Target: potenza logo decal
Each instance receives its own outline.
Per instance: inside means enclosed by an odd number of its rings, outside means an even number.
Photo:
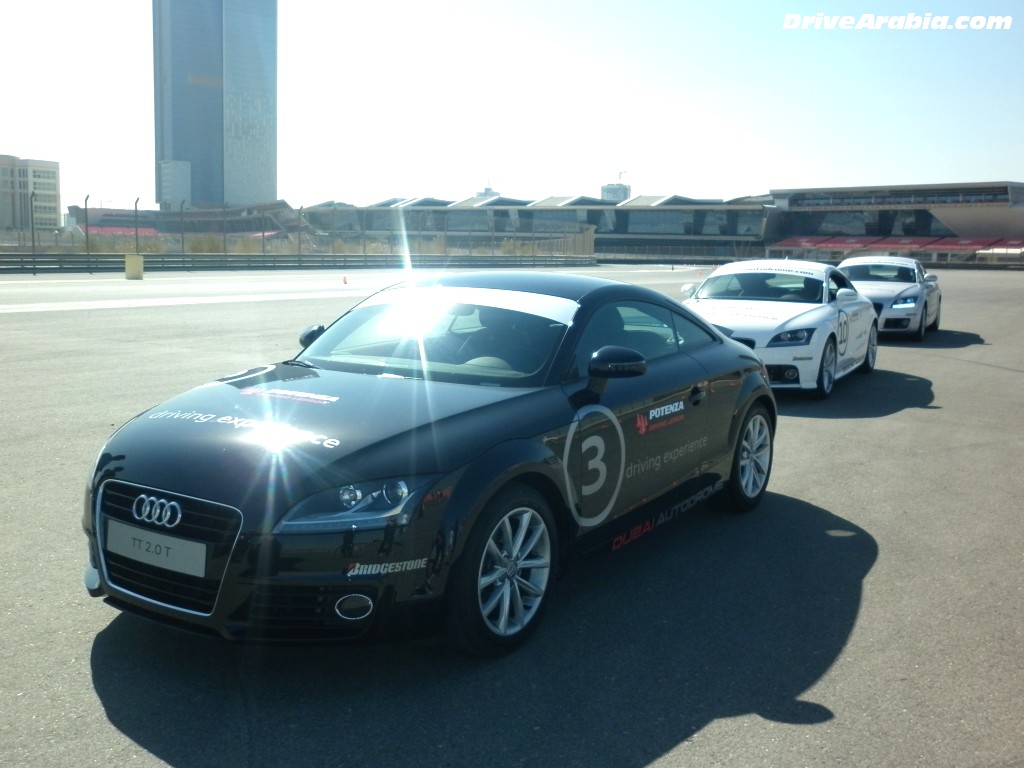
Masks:
[[[641,436],[653,431],[659,430],[684,420],[685,401],[677,401],[672,403],[649,410],[647,414],[639,413],[636,417],[636,431]]]
[[[347,565],[346,576],[350,577],[357,576],[380,575],[426,569],[427,558],[420,559],[388,563],[377,563],[373,564],[351,563]]]

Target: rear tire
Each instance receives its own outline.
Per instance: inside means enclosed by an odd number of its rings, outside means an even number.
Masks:
[[[450,586],[447,620],[449,637],[458,648],[475,656],[496,656],[514,649],[524,643],[540,622],[557,566],[558,539],[555,519],[545,499],[531,487],[517,482],[505,487],[490,501],[471,531]]]
[[[773,431],[771,419],[765,406],[757,403],[749,409],[742,422],[733,458],[731,475],[727,486],[718,496],[716,502],[720,509],[733,512],[746,512],[757,506],[765,494],[771,471],[773,455]]]

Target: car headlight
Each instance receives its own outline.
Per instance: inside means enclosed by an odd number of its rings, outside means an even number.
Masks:
[[[780,346],[797,346],[809,344],[815,330],[814,328],[806,328],[783,331],[777,334],[768,342],[767,347]]]
[[[408,524],[421,496],[436,478],[430,477],[392,478],[382,480],[347,484],[320,492],[300,502],[287,513],[276,528],[275,533],[316,533],[374,529]]]
[[[895,298],[892,304],[892,309],[903,309],[912,308],[916,305],[918,296],[914,295],[909,295],[905,296],[899,296]]]

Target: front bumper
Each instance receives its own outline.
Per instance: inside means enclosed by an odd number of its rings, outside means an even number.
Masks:
[[[162,492],[162,496],[182,504],[187,522],[167,532],[132,518],[130,500],[140,487],[117,481],[104,487],[88,530],[89,561],[84,574],[85,590],[122,610],[172,626],[231,639],[288,640],[353,639],[421,622],[427,627],[440,605],[443,552],[436,546],[438,529],[422,519],[406,527],[358,532],[277,535],[246,531],[241,513],[229,507]],[[190,567],[156,561],[145,552],[157,544],[173,550],[206,549],[202,573],[186,572]],[[133,549],[118,541],[139,542]]]

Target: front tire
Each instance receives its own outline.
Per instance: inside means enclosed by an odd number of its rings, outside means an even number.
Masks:
[[[827,341],[822,353],[816,385],[814,393],[817,398],[823,400],[829,397],[835,384],[836,377],[837,359],[836,346],[834,338],[830,337]]]
[[[728,485],[718,497],[719,507],[734,512],[746,512],[757,506],[765,494],[771,471],[773,456],[773,432],[772,423],[767,409],[762,404],[754,404],[747,412],[741,426],[732,463],[732,471]]]
[[[557,529],[553,515],[545,499],[531,487],[516,482],[504,488],[490,501],[471,532],[453,579],[449,596],[448,619],[449,636],[456,646],[472,655],[495,656],[510,651],[524,643],[540,622],[556,569],[558,546]]]
[[[927,326],[927,330],[932,331],[938,331],[940,327],[941,311],[941,300],[937,308],[934,321],[929,325]]]
[[[877,363],[878,340],[878,332],[877,325],[873,323],[869,333],[868,343],[865,358],[858,370],[861,373],[867,374],[872,373]]]
[[[926,335],[926,321],[928,308],[926,303],[922,308],[920,319],[918,326],[911,334],[911,339],[916,342],[920,342],[924,340]]]

